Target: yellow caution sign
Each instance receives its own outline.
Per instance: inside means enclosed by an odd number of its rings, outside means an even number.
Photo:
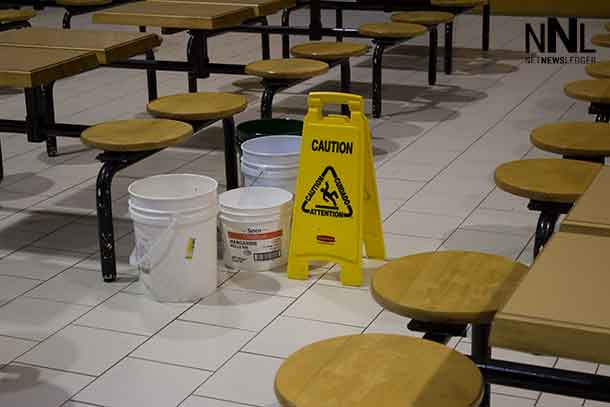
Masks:
[[[296,190],[288,268],[288,278],[307,279],[310,260],[325,260],[337,263],[341,266],[341,280],[343,284],[358,286],[362,284],[362,250],[364,242],[368,258],[384,259],[385,253],[370,133],[367,119],[363,112],[363,98],[356,95],[326,92],[312,92],[308,98],[308,112],[304,121],[300,162]],[[323,107],[328,104],[349,105],[351,116],[333,115],[323,116]]]

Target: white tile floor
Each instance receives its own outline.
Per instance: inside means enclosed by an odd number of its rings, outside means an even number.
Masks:
[[[1,134],[6,177],[0,187],[0,406],[22,407],[147,406],[224,407],[277,405],[271,381],[283,358],[305,344],[331,336],[363,332],[386,332],[417,336],[406,328],[407,319],[382,310],[371,298],[366,284],[360,289],[342,287],[338,281],[338,267],[326,264],[313,269],[309,281],[288,280],[283,273],[221,273],[222,289],[195,304],[160,304],[148,299],[127,263],[133,239],[129,222],[116,222],[120,280],[112,284],[101,283],[97,254],[93,188],[99,164],[94,159],[96,152],[85,149],[78,140],[60,139],[60,157],[47,158],[42,145],[27,143],[23,135]],[[540,19],[493,17],[491,53],[480,54],[480,17],[460,15],[456,24],[456,74],[449,76],[439,72],[437,87],[426,87],[425,37],[387,51],[384,73],[384,118],[371,120],[388,258],[437,249],[471,249],[501,254],[530,263],[535,216],[526,209],[526,201],[495,189],[492,170],[501,162],[525,157],[548,156],[530,146],[529,131],[540,124],[561,120],[591,120],[584,105],[562,95],[563,82],[585,77],[583,66],[535,65],[524,63],[524,23]],[[146,97],[145,76],[141,71],[99,69],[58,82],[56,89],[58,121],[90,123],[144,115]],[[125,219],[127,186],[136,178],[163,172],[194,172],[213,176],[224,184],[222,136],[217,125],[200,133],[179,148],[169,149],[119,174],[114,182],[115,217]],[[504,387],[493,386],[495,407],[542,406],[601,406],[605,404]],[[246,34],[229,34],[211,39],[210,54],[218,62],[249,62],[259,58],[259,38]],[[277,96],[276,115],[302,117],[307,90],[337,88],[338,72],[334,71],[294,87]],[[260,86],[251,78],[219,75],[200,81],[200,89],[241,92],[251,100],[251,107],[236,118],[237,122],[257,117]],[[494,349],[494,355],[508,359],[610,375],[610,367]],[[4,89],[0,94],[0,116],[17,120],[24,115],[23,94]],[[353,89],[370,98],[370,55],[353,61]],[[184,58],[185,35],[166,36],[158,54],[160,58]],[[160,94],[186,91],[186,77],[181,73],[159,73]],[[60,9],[46,9],[32,23],[57,27],[61,19]],[[364,21],[381,21],[386,17],[373,13],[346,13],[346,24],[355,26]],[[74,27],[126,29],[92,25],[89,15],[74,17]],[[461,351],[468,352],[469,338],[449,343]],[[588,35],[602,30],[600,21],[588,20]],[[365,260],[367,278],[378,263]],[[279,40],[272,38],[273,56],[279,56]],[[305,24],[305,12],[298,12],[292,21]],[[609,53],[599,49],[599,60]]]

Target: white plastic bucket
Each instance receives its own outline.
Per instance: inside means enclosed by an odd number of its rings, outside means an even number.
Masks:
[[[281,188],[294,193],[298,170],[301,141],[301,137],[297,136],[266,136],[252,139],[247,141],[242,144],[241,171],[244,178],[244,186],[265,186]]]
[[[290,233],[290,225],[292,213],[293,194],[280,188],[266,187],[244,187],[222,193],[219,198],[220,215],[219,215],[223,244],[224,262],[229,268],[251,271],[267,271],[287,264]]]
[[[134,224],[135,248],[130,257],[130,263],[138,267],[141,280],[153,298],[160,301],[173,302],[192,301],[208,295],[216,289],[218,283],[216,225],[217,215],[216,198],[218,185],[214,179],[203,176],[187,174],[172,174],[155,176],[136,181],[129,186],[129,212]]]
[[[298,165],[294,166],[278,166],[260,165],[252,164],[242,159],[241,166],[241,171],[244,181],[244,186],[261,186],[281,188],[293,193],[295,192],[296,181],[298,173]]]
[[[242,155],[242,159],[252,164],[275,165],[280,165],[293,166],[298,163],[300,154],[301,137],[292,135],[273,135],[254,138],[246,141],[241,145]]]

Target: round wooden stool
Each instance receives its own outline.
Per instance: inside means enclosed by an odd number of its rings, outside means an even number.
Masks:
[[[66,11],[63,17],[62,27],[65,29],[71,28],[71,20],[73,16],[90,12],[95,11],[111,4],[113,0],[56,0],[57,4],[64,7]]]
[[[327,62],[332,66],[338,64],[341,66],[341,91],[347,93],[351,93],[351,71],[349,58],[363,55],[367,52],[368,48],[366,44],[351,42],[309,42],[292,47],[290,51],[294,57],[319,60]],[[349,114],[348,106],[344,105],[342,108],[342,114],[347,115]]]
[[[589,113],[596,115],[596,122],[610,122],[610,79],[594,79],[592,80],[581,80],[569,83],[564,87],[564,91],[567,96],[579,100],[585,101],[590,103]]]
[[[234,115],[245,110],[248,103],[245,97],[237,94],[218,92],[199,92],[178,94],[162,97],[151,102],[147,106],[147,111],[155,117],[184,121],[192,125],[196,131],[213,123],[218,120],[222,120],[224,135],[224,145],[225,173],[227,185],[227,189],[233,189],[238,187],[238,167],[236,147]]]
[[[268,119],[272,117],[272,103],[275,92],[292,85],[296,82],[309,79],[327,72],[330,67],[327,63],[318,60],[298,58],[286,58],[284,59],[276,59],[260,60],[246,65],[245,72],[251,75],[261,77],[264,90],[261,102],[261,118]]]
[[[553,233],[559,215],[567,213],[571,208],[576,200],[581,196],[603,166],[599,164],[575,160],[551,159],[530,159],[513,161],[503,164],[496,168],[495,175],[495,183],[501,190],[529,199],[528,209],[539,211],[540,215],[537,226],[534,245],[534,256],[536,257]]]
[[[592,44],[597,46],[609,48],[610,46],[610,34],[597,34],[593,36],[591,40]]]
[[[104,151],[96,158],[103,163],[98,175],[96,186],[96,203],[101,264],[104,281],[114,281],[116,277],[116,268],[112,211],[111,185],[114,175],[119,171],[167,147],[181,143],[193,134],[193,129],[191,125],[178,121],[162,119],[135,119],[102,123],[88,128],[81,134],[81,139],[84,144]]]
[[[428,77],[430,86],[436,84],[436,72],[438,41],[438,35],[437,26],[441,24],[445,24],[445,49],[444,68],[446,74],[452,74],[452,62],[453,24],[454,14],[440,11],[411,11],[407,12],[402,12],[392,15],[392,21],[402,23],[406,23],[419,24],[427,27],[429,32],[429,68]]]
[[[548,124],[538,128],[532,132],[530,137],[533,144],[540,149],[563,155],[564,158],[571,159],[575,159],[603,164],[605,161],[605,157],[610,156],[610,124],[606,123],[575,122],[560,123]]]
[[[332,338],[308,345],[293,354],[284,361],[277,372],[274,385],[276,394],[282,405],[304,407],[372,407],[391,406],[414,407],[475,407],[482,398],[483,378],[476,365],[465,356],[440,344],[412,337],[380,334],[364,334]]]
[[[374,272],[371,284],[371,291],[375,300],[385,308],[397,314],[411,318],[409,329],[426,332],[424,338],[446,344],[452,336],[464,336],[468,324],[472,324],[472,356],[476,362],[485,362],[491,355],[489,340],[490,324],[495,314],[510,297],[528,270],[528,266],[499,256],[475,252],[455,251],[442,251],[418,254],[391,261]],[[482,406],[489,406],[489,386],[486,386],[486,392]]]
[[[29,22],[30,19],[36,16],[36,12],[31,9],[2,9],[0,12],[0,31],[4,31],[10,29],[27,27],[31,26]]]
[[[385,23],[377,23],[365,24],[359,27],[359,34],[366,36],[371,37],[375,46],[373,54],[372,68],[372,103],[373,117],[378,118],[381,116],[382,108],[382,64],[383,54],[386,47],[395,45],[403,41],[422,35],[426,32],[426,27],[422,25],[391,22]]]
[[[587,74],[592,77],[598,79],[610,79],[610,61],[602,61],[604,62],[599,62],[592,64],[586,65],[585,69]]]

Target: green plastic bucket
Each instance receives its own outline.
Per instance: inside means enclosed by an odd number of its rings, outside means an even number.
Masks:
[[[295,135],[300,136],[302,132],[303,122],[299,120],[289,119],[261,119],[259,120],[254,120],[241,123],[237,126],[237,145],[239,146],[246,141],[258,137],[276,135]]]

